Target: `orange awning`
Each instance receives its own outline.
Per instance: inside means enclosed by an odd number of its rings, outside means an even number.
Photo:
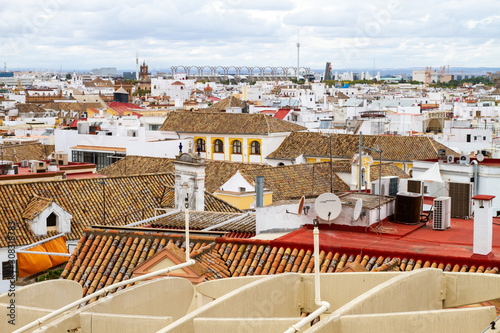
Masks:
[[[58,265],[67,261],[67,257],[61,256],[55,256],[39,254],[18,253],[17,255],[19,272],[18,277],[21,278],[38,273]],[[26,251],[42,252],[65,253],[69,253],[66,244],[66,238],[63,236],[29,249]]]

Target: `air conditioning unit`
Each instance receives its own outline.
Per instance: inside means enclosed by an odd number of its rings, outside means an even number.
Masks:
[[[460,155],[459,163],[462,164],[469,164],[470,162],[470,156],[468,155]]]
[[[423,194],[423,181],[419,180],[414,180],[408,179],[407,188],[407,192],[414,193]]]
[[[405,192],[397,193],[395,204],[395,208],[394,219],[397,222],[416,224],[420,222],[422,199],[421,195],[414,193]]]
[[[386,177],[382,177],[389,180],[389,191],[388,195],[391,196],[396,196],[398,192],[399,181],[399,177],[395,176],[388,176]]]
[[[447,163],[451,163],[450,164],[454,163],[455,159],[454,155],[447,155]]]
[[[41,161],[33,160],[34,161],[30,161],[30,169],[31,173],[36,173],[45,172],[47,168],[46,163],[45,161]]]
[[[451,197],[451,217],[467,218],[472,216],[472,205],[473,187],[473,183],[466,183],[448,182],[448,196]]]
[[[380,185],[379,184],[379,180],[381,179],[373,181],[371,187],[371,193],[374,194],[380,194],[388,197],[389,193],[390,180],[383,177],[382,176],[381,183]],[[380,193],[379,190],[379,186],[380,186]]]
[[[433,230],[445,230],[450,227],[451,223],[451,197],[439,197],[433,200]]]

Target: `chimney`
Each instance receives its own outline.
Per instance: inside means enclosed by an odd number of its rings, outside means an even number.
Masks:
[[[256,179],[256,207],[263,207],[264,205],[264,176],[257,176]]]
[[[184,153],[180,152],[175,161],[173,161],[175,169],[175,183],[174,187],[175,191],[175,209],[185,210],[187,202],[188,210],[204,211],[205,203],[204,204],[205,186],[205,171],[206,165],[203,158],[200,157],[200,155],[192,153]]]
[[[491,253],[492,249],[492,200],[496,196],[486,195],[477,195],[472,197],[474,204],[474,220],[473,243],[473,255],[487,255]]]

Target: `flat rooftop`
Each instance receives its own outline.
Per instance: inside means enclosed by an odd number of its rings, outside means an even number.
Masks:
[[[452,218],[450,228],[443,231],[433,230],[431,222],[409,225],[384,221],[368,228],[320,224],[320,249],[328,251],[357,254],[362,253],[372,255],[403,258],[426,261],[434,261],[469,266],[500,267],[500,218],[493,218],[493,245],[491,254],[487,256],[473,255],[473,220],[459,219]],[[271,245],[275,246],[298,247],[313,247],[312,225],[308,225],[297,230],[271,241]]]

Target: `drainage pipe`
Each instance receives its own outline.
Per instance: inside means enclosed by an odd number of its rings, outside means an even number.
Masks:
[[[319,227],[318,229],[319,222],[316,218],[313,223],[314,223],[313,236],[314,234],[314,247],[315,279],[315,303],[320,307],[296,324],[291,326],[285,333],[295,333],[299,331],[303,327],[325,312],[330,308],[330,303],[321,300],[320,287],[320,276],[319,253]]]

